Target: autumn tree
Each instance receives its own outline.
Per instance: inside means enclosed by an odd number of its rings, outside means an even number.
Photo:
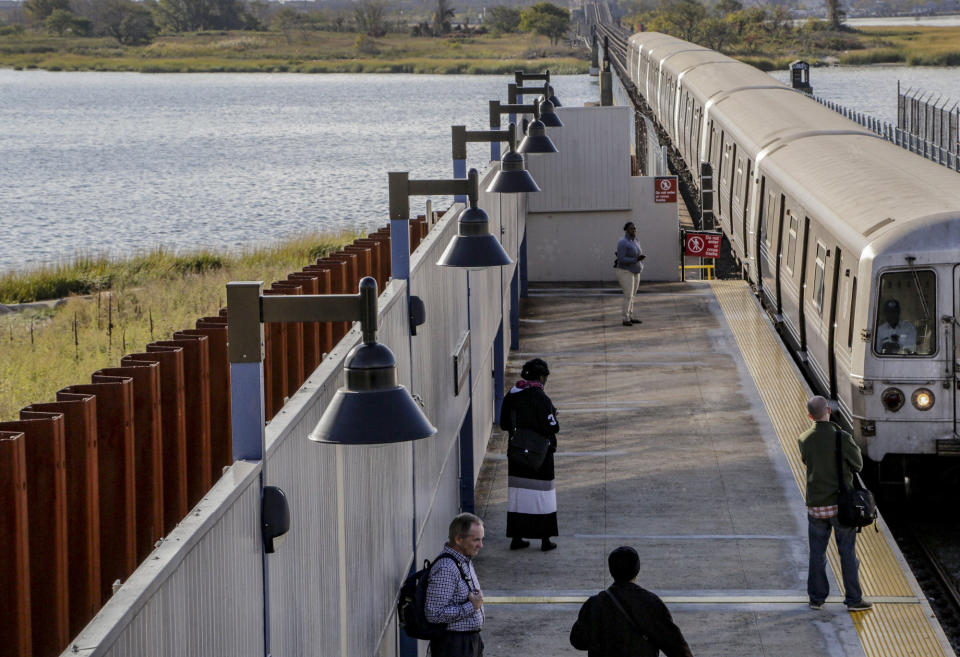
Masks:
[[[522,31],[540,34],[548,37],[553,45],[566,35],[570,28],[570,11],[548,2],[540,2],[522,10],[520,27]]]
[[[355,6],[354,11],[354,16],[358,31],[363,33],[371,37],[380,37],[386,34],[386,17],[387,5],[385,0],[364,0]]]
[[[498,5],[487,9],[485,23],[490,30],[495,33],[512,33],[518,31],[521,21],[521,10],[517,8]]]

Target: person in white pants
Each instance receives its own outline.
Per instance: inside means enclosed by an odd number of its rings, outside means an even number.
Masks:
[[[627,222],[624,227],[625,235],[618,241],[615,269],[618,280],[623,292],[622,310],[624,326],[630,326],[643,322],[633,317],[633,307],[634,299],[643,269],[645,256],[636,237],[636,228],[633,222]]]

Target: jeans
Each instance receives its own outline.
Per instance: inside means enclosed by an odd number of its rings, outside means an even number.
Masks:
[[[624,321],[628,321],[632,318],[632,314],[634,299],[640,279],[640,273],[633,273],[625,269],[617,268],[615,271],[619,283],[623,291],[622,312]]]
[[[838,551],[840,556],[843,584],[845,592],[844,604],[850,604],[861,601],[862,595],[858,574],[859,562],[855,553],[856,537],[856,528],[841,526],[836,516],[826,519],[814,518],[808,514],[808,533],[810,549],[808,577],[808,594],[811,602],[822,603],[829,594],[829,586],[826,573],[826,551],[832,528],[835,534]]]

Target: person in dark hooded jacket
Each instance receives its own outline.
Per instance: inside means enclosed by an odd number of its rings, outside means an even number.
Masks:
[[[608,558],[609,570],[615,581],[609,588],[589,598],[583,605],[570,634],[570,643],[575,649],[588,651],[588,657],[656,657],[661,650],[667,657],[693,657],[690,649],[666,606],[657,595],[637,585],[635,581],[640,568],[639,555],[632,547],[622,546],[612,551]]]
[[[500,427],[512,435],[517,428],[530,429],[546,437],[550,444],[547,455],[540,467],[535,469],[523,464],[508,461],[508,495],[507,536],[512,538],[510,549],[523,549],[531,544],[523,538],[541,538],[541,551],[550,551],[558,546],[549,539],[558,535],[556,494],[554,484],[554,453],[557,447],[556,435],[559,430],[557,410],[543,389],[550,372],[547,363],[541,359],[536,358],[525,363],[521,371],[521,379],[505,396],[500,409]]]

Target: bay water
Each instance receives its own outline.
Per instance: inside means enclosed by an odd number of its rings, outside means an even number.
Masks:
[[[81,73],[0,70],[0,272],[65,260],[80,254],[124,255],[160,246],[175,250],[206,248],[236,250],[313,231],[334,231],[345,228],[374,229],[388,223],[387,171],[408,171],[412,178],[452,178],[450,126],[460,124],[472,130],[488,129],[488,100],[505,98],[510,76],[230,74],[187,74]],[[896,82],[960,100],[960,68],[875,67],[814,68],[810,74],[815,94],[888,121],[896,121]],[[552,82],[563,105],[576,106],[599,99],[597,77],[557,76]],[[469,144],[467,165],[481,168],[488,158],[489,144]],[[421,213],[425,199],[412,198],[413,213]],[[771,75],[786,82],[789,73],[780,70]],[[452,199],[438,198],[434,207],[445,207]]]

